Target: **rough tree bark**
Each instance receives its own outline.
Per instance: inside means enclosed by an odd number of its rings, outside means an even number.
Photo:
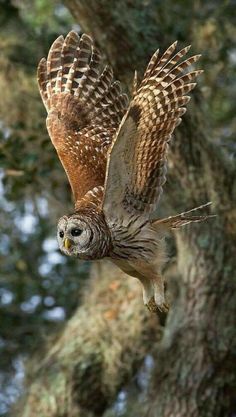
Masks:
[[[230,417],[236,412],[235,402],[236,374],[236,338],[235,331],[236,307],[235,298],[236,282],[235,278],[236,262],[235,250],[236,212],[235,208],[236,194],[235,168],[219,146],[212,141],[205,125],[200,96],[197,94],[171,146],[168,182],[165,189],[166,194],[165,207],[170,208],[172,213],[212,200],[214,212],[218,214],[217,218],[205,224],[192,226],[176,234],[177,258],[179,277],[175,287],[175,294],[162,339],[156,348],[158,360],[156,361],[152,384],[149,394],[150,405],[148,413],[149,417]],[[165,32],[165,16],[162,5],[156,0],[143,1],[111,0],[69,0],[64,1],[84,31],[91,33],[125,83],[131,79],[135,68],[142,70],[149,57],[159,44],[163,49],[176,34],[174,30]],[[81,385],[77,386],[78,404],[84,387],[84,380],[80,379]],[[64,414],[50,412],[46,416],[72,416],[64,406]],[[105,406],[114,398],[105,390]],[[117,391],[125,380],[120,378],[113,391]],[[130,315],[130,327],[134,325],[136,312]],[[141,326],[137,332],[136,344],[139,337],[142,342]],[[95,366],[99,353],[95,346],[94,350]],[[133,372],[132,360],[129,366],[128,376]],[[188,27],[185,26],[185,37],[188,42]],[[103,387],[102,379],[97,372],[99,383]],[[137,348],[130,347],[131,356]],[[80,362],[86,361],[86,352]],[[32,395],[32,388],[29,388],[29,399]],[[55,363],[60,363],[60,354],[57,358]],[[105,361],[102,356],[99,367]],[[137,314],[138,321],[143,315]],[[135,302],[132,308],[138,308]],[[92,370],[96,374],[96,366]],[[149,323],[147,332],[151,328]],[[98,414],[103,415],[101,409]]]
[[[108,262],[97,263],[93,266],[91,274],[91,281],[85,291],[83,304],[67,323],[63,331],[54,340],[50,340],[27,365],[26,394],[15,407],[14,414],[21,417],[86,417],[101,416],[109,405],[116,399],[117,392],[126,384],[142,363],[148,352],[155,352],[157,344],[161,337],[161,330],[158,326],[158,318],[149,314],[143,307],[141,300],[141,287],[137,279],[125,280],[122,273]]]

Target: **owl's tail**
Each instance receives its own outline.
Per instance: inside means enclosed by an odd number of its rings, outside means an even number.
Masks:
[[[60,117],[63,117],[63,111],[69,118],[70,104],[72,102],[72,112],[75,105],[77,113],[82,113],[89,116],[96,123],[96,117],[107,118],[111,114],[118,118],[122,116],[128,104],[127,97],[121,90],[120,82],[113,80],[113,70],[107,65],[102,72],[101,61],[101,55],[94,45],[92,40],[88,35],[84,34],[80,37],[76,32],[70,31],[66,37],[60,36],[55,40],[50,49],[47,59],[42,58],[38,66],[38,81],[41,97],[48,112],[53,109],[60,111]]]
[[[202,209],[212,204],[213,203],[209,202],[205,204],[179,214],[174,216],[170,216],[166,218],[155,220],[154,219],[152,224],[156,229],[166,231],[164,230],[173,229],[177,229],[188,224],[196,222],[202,222],[210,218],[215,217],[217,216],[215,215],[211,215],[207,214],[203,215],[192,215],[192,213]]]

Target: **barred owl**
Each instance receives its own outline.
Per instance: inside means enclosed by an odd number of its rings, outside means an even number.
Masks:
[[[177,42],[173,43],[161,56],[157,50],[150,61],[140,84],[134,83],[133,94],[130,102],[122,90],[120,83],[113,78],[113,72],[110,66],[101,67],[101,57],[91,38],[84,34],[80,37],[73,30],[64,38],[60,35],[51,46],[47,59],[43,58],[38,65],[38,80],[41,96],[47,111],[47,128],[51,139],[67,175],[74,196],[75,208],[73,213],[63,216],[58,222],[58,240],[60,249],[64,254],[87,260],[93,260],[108,257],[126,273],[139,279],[142,283],[144,304],[151,310],[168,311],[168,305],[165,298],[162,270],[165,259],[165,235],[167,231],[191,223],[205,220],[208,216],[191,215],[195,209],[167,218],[158,219],[155,213],[166,177],[166,169],[168,146],[175,127],[179,125],[186,110],[185,106],[189,100],[188,94],[195,86],[194,80],[202,71],[188,69],[199,59],[200,55],[182,59],[188,53],[190,45],[175,53]]]

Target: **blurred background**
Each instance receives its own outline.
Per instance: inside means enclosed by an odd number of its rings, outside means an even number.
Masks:
[[[71,13],[70,2],[39,0],[0,0],[0,416],[7,417],[11,406],[24,391],[23,382],[26,360],[44,344],[48,335],[58,334],[80,304],[81,294],[89,274],[90,264],[75,261],[60,254],[55,237],[58,216],[73,209],[68,183],[45,129],[45,111],[36,85],[36,68],[39,60],[46,55],[51,44],[58,35],[65,34],[72,29],[80,31],[79,21]],[[160,20],[165,21],[163,32],[172,42],[177,38],[186,43],[192,43],[194,52],[204,54],[200,65],[205,71],[199,82],[204,101],[203,107],[213,140],[222,147],[229,160],[234,160],[236,151],[235,137],[236,125],[236,79],[236,1],[205,1],[172,1],[158,2]],[[145,392],[149,369],[152,365],[152,355],[147,355],[138,375],[139,392]],[[128,415],[125,407],[126,393],[120,390],[114,410],[115,415]],[[155,45],[153,38],[150,50],[162,45]],[[130,9],[136,1],[129,1]],[[137,2],[148,5],[149,1]]]
[[[88,272],[88,267],[63,256],[59,252],[55,234],[56,228],[56,219],[67,210],[71,210],[73,206],[70,202],[70,191],[63,171],[52,147],[45,128],[45,111],[38,93],[36,81],[36,68],[39,60],[46,55],[51,44],[60,33],[66,34],[72,28],[79,30],[67,8],[61,2],[35,1],[0,1],[0,88],[1,92],[0,105],[0,229],[0,362],[0,416],[6,416],[10,403],[14,401],[21,386],[24,371],[23,360],[36,349],[48,333],[56,331],[66,319],[71,316],[79,301],[79,289]]]

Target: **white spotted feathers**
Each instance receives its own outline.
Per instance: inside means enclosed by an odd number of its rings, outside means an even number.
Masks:
[[[149,216],[156,208],[165,181],[168,144],[175,127],[179,125],[186,110],[186,105],[190,99],[188,95],[195,86],[195,79],[203,71],[191,69],[201,55],[196,55],[186,58],[190,45],[175,53],[177,42],[174,42],[161,56],[157,50],[150,60],[141,83],[137,85],[137,76],[134,81],[133,96],[127,112],[128,103],[127,96],[123,93],[119,82],[113,80],[113,70],[108,66],[102,67],[100,54],[89,35],[78,36],[73,30],[64,38],[60,35],[51,46],[47,59],[43,58],[38,65],[38,80],[41,96],[48,112],[47,125],[50,136],[64,167],[71,185],[77,207],[85,194],[94,199],[93,190],[104,186],[103,208],[108,219],[113,217],[114,206],[123,213]],[[107,153],[112,143],[111,152]]]
[[[113,70],[108,66],[102,69],[100,53],[95,47],[91,38],[85,34],[80,37],[73,30],[64,38],[60,35],[50,48],[47,59],[43,58],[40,62],[38,68],[38,82],[41,95],[45,106],[48,112],[47,125],[50,136],[69,179],[76,202],[80,199],[93,187],[104,185],[107,152],[128,105],[127,95],[122,92],[120,83],[113,80]]]
[[[157,204],[162,191],[162,187],[166,179],[166,161],[169,142],[175,127],[179,125],[186,110],[185,106],[190,100],[188,93],[196,86],[195,79],[202,71],[191,70],[192,65],[199,59],[200,55],[196,55],[183,59],[189,51],[190,45],[175,53],[177,42],[175,42],[159,57],[159,51],[155,52],[145,72],[143,80],[136,89],[127,114],[123,120],[116,138],[113,144],[109,159],[106,181],[104,203],[104,208],[107,216],[111,217],[111,208],[114,203],[120,205],[123,210],[141,215],[149,215],[156,210]],[[123,184],[117,191],[117,183]]]

